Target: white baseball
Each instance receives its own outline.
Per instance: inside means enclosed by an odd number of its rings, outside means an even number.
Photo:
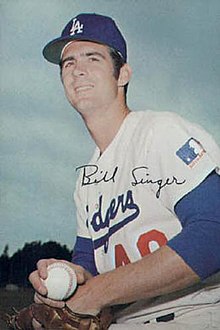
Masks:
[[[43,282],[47,289],[47,297],[54,300],[64,300],[71,296],[75,290],[77,285],[77,278],[75,273],[73,269],[65,263],[63,262],[57,262],[48,266],[47,271],[48,269],[48,276]]]

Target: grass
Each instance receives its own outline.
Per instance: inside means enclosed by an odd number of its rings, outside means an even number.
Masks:
[[[31,288],[20,288],[16,291],[8,291],[4,288],[0,288],[0,330],[4,330],[8,329],[4,321],[2,321],[1,316],[5,314],[5,313],[12,314],[13,314],[13,310],[12,309],[13,307],[18,310],[19,310],[33,302],[33,298],[34,292]]]

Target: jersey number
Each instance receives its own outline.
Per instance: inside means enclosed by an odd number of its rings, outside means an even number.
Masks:
[[[137,247],[139,251],[139,252],[142,257],[152,252],[157,248],[162,246],[166,244],[167,240],[165,234],[159,231],[156,230],[152,230],[148,232],[141,235],[140,236],[137,242]],[[115,259],[116,267],[122,266],[127,264],[131,262],[124,248],[121,244],[119,244],[115,246]]]

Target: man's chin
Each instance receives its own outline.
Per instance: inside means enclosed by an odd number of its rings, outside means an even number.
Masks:
[[[72,104],[72,105],[77,111],[78,112],[83,115],[86,114],[90,113],[94,107],[94,102],[90,101],[92,100],[87,99],[83,99],[76,103]]]

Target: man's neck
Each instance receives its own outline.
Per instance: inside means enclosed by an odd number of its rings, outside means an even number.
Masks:
[[[86,120],[84,119],[86,125],[89,131],[91,136],[100,150],[100,153],[103,153],[113,140],[120,128],[125,118],[130,112],[129,108],[124,104],[119,107],[113,111],[112,110],[104,113],[105,114],[100,115],[100,111],[97,115],[93,114],[90,118]]]

